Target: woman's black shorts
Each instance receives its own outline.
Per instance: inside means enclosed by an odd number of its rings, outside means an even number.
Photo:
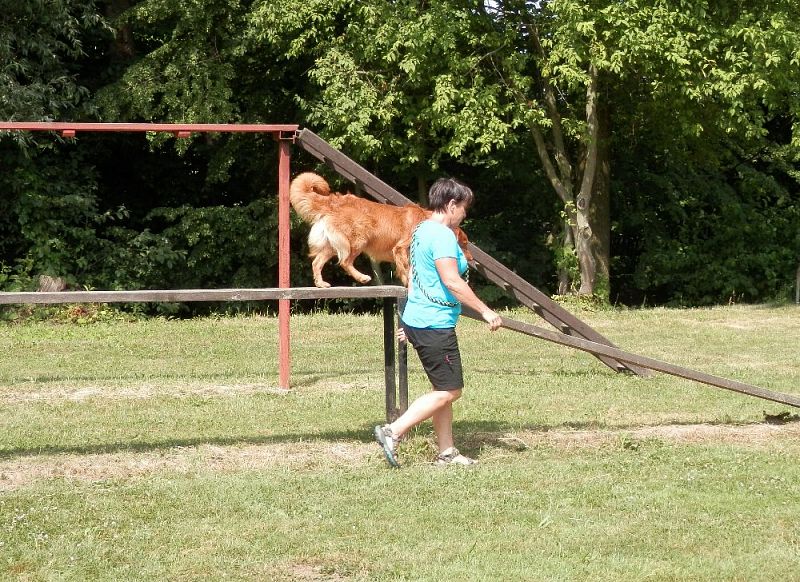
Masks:
[[[416,350],[426,373],[432,385],[435,390],[455,390],[462,389],[464,384],[461,359],[456,334],[454,328],[437,329],[424,329],[412,327],[403,323],[402,325],[407,339]]]

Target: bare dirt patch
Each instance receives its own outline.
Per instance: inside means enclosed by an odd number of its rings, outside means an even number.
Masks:
[[[328,572],[324,567],[307,564],[295,564],[290,569],[290,575],[291,579],[300,582],[326,581],[329,582],[344,581],[346,578],[334,572]]]
[[[23,388],[5,389],[0,388],[0,403],[11,404],[72,402],[90,402],[94,400],[114,401],[146,399],[158,397],[164,398],[211,397],[234,397],[261,394],[279,395],[300,394],[305,395],[323,393],[350,393],[356,390],[375,390],[379,385],[377,381],[345,382],[325,379],[302,386],[302,393],[295,390],[289,390],[265,383],[218,384],[156,383],[142,383],[137,385],[115,386],[111,385],[99,386],[51,386],[44,388],[27,390]]]
[[[145,477],[161,472],[181,473],[212,472],[226,473],[271,468],[288,468],[294,470],[308,470],[318,467],[359,467],[373,462],[380,463],[382,458],[375,444],[353,441],[302,441],[289,443],[249,445],[178,447],[157,451],[84,454],[31,455],[0,461],[0,491],[14,491],[44,480],[61,479],[89,482]],[[800,448],[800,422],[786,424],[718,425],[697,424],[648,426],[630,429],[523,431],[505,434],[484,434],[470,435],[470,439],[491,446],[521,450],[538,446],[549,446],[566,449],[598,448],[633,439],[651,439],[674,443],[727,443],[756,448]],[[482,460],[489,463],[496,456],[489,452]]]
[[[142,453],[122,452],[79,455],[75,454],[30,455],[0,462],[0,491],[18,489],[38,481],[49,479],[63,479],[90,482],[141,477],[160,472],[168,472],[188,474],[194,472],[230,472],[261,469],[269,467],[283,467],[299,470],[312,468],[321,464],[341,466],[361,465],[376,452],[376,448],[365,443],[316,441],[305,441],[294,443],[231,446],[203,445],[192,447],[174,447],[169,449]]]
[[[622,439],[652,439],[675,443],[693,444],[698,443],[722,443],[744,445],[754,447],[764,447],[789,442],[800,446],[800,423],[795,422],[786,424],[716,425],[705,424],[663,425],[640,427],[631,429],[528,432],[515,433],[505,438],[514,439],[527,446],[544,445],[568,448],[601,447],[618,442]]]

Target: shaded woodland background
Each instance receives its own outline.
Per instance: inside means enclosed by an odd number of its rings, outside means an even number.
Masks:
[[[581,294],[624,305],[703,305],[733,302],[786,301],[793,297],[800,255],[800,6],[784,0],[757,6],[735,1],[392,2],[329,0],[108,0],[0,0],[0,118],[10,121],[120,121],[202,123],[295,123],[314,131],[406,195],[423,202],[428,184],[439,175],[454,175],[472,185],[478,201],[464,226],[472,240],[538,287],[552,294]],[[105,289],[277,286],[277,149],[270,136],[212,135],[183,140],[134,134],[79,134],[77,139],[4,133],[0,137],[0,290],[35,289],[40,274],[63,277],[71,287]],[[292,236],[292,283],[296,286],[312,285],[304,240],[308,228],[295,221]],[[326,170],[295,147],[291,171]],[[486,299],[502,304],[502,291],[475,282]],[[351,284],[337,269],[329,267],[332,282]],[[327,172],[335,187],[352,187]]]

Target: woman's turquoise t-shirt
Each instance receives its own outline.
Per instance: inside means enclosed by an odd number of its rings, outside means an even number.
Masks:
[[[418,328],[454,328],[461,311],[461,305],[443,284],[436,269],[435,260],[443,258],[456,258],[459,272],[463,274],[468,268],[468,262],[462,250],[459,246],[455,234],[449,227],[432,220],[425,220],[416,230],[411,244],[410,255],[414,259],[411,268],[416,274],[411,274],[407,304],[401,318],[407,325]],[[432,301],[419,289],[421,285],[429,297],[450,303],[456,303],[453,307],[439,304]]]

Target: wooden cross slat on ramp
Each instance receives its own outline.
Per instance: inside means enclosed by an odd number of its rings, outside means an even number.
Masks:
[[[610,341],[588,325],[569,312],[542,292],[475,245],[470,242],[469,249],[474,258],[470,265],[489,280],[503,289],[532,310],[562,333],[613,347]],[[314,156],[325,163],[338,173],[355,184],[372,197],[381,202],[404,206],[413,203],[408,198],[369,172],[361,166],[308,129],[302,129],[296,136],[297,143]],[[618,372],[630,372],[642,376],[650,375],[649,370],[630,362],[625,362],[600,354],[593,354],[610,368]]]

